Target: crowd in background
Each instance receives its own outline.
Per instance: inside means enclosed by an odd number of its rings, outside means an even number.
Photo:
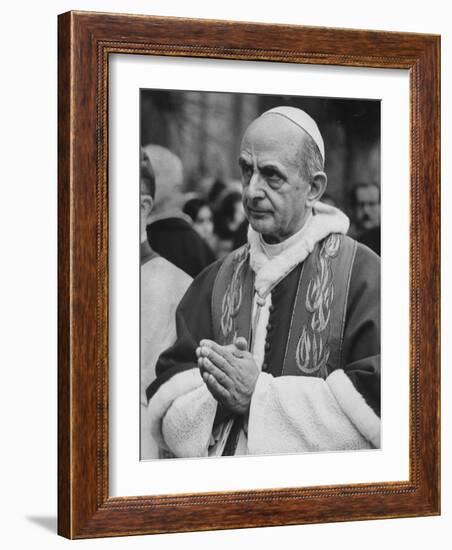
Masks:
[[[235,181],[226,183],[218,179],[213,182],[206,197],[195,194],[189,194],[183,207],[183,212],[189,216],[194,228],[211,249],[216,259],[220,259],[228,253],[246,243],[248,223],[246,219],[242,203],[240,184]],[[380,256],[380,189],[378,184],[374,182],[358,182],[351,190],[349,215],[351,219],[349,235],[367,246]],[[337,206],[329,194],[325,194],[322,201],[333,206]]]
[[[234,181],[225,182],[218,179],[212,182],[205,196],[195,192],[181,193],[182,165],[180,159],[170,151],[160,146],[148,145],[142,149],[151,162],[156,174],[156,186],[155,201],[151,222],[147,227],[147,236],[152,249],[194,278],[206,267],[214,261],[223,257],[246,242],[248,225],[243,208],[240,182]]]
[[[235,182],[226,183],[220,180],[215,180],[210,190],[206,197],[195,196],[187,199],[183,207],[183,212],[189,215],[194,228],[204,240],[208,243],[217,259],[223,257],[232,250],[237,248],[246,242],[246,235],[248,223],[245,217],[240,189],[240,185]]]

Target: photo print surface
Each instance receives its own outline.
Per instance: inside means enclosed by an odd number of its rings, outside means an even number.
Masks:
[[[140,456],[141,460],[365,450],[380,449],[380,100],[141,89],[140,94],[140,377]]]

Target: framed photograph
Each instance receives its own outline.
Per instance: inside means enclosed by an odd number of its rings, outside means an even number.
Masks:
[[[67,538],[80,538],[432,515],[440,514],[440,459],[439,226],[440,214],[439,73],[440,37],[429,35],[80,12],[59,15],[59,203],[58,531]]]

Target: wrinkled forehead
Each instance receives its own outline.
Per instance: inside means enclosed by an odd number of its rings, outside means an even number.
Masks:
[[[285,160],[297,160],[306,134],[303,130],[282,117],[277,115],[268,114],[264,117],[257,118],[249,125],[244,134],[241,144],[240,154],[244,157],[251,156],[273,156],[284,157]]]

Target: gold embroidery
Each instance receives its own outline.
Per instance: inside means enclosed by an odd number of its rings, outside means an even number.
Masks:
[[[304,327],[296,348],[296,364],[301,371],[306,374],[313,374],[321,370],[323,375],[331,352],[328,343],[328,328],[331,312],[331,308],[334,297],[334,287],[331,266],[331,260],[338,255],[340,244],[340,236],[332,233],[324,242],[316,259],[315,274],[309,283],[306,295],[306,310],[311,313],[310,322]]]
[[[234,320],[238,313],[242,300],[242,292],[243,282],[242,278],[248,255],[248,247],[245,247],[242,251],[238,251],[235,255],[233,262],[233,272],[230,283],[229,283],[222,301],[222,305],[221,322],[220,320],[222,334],[226,340],[230,340],[234,332]]]

